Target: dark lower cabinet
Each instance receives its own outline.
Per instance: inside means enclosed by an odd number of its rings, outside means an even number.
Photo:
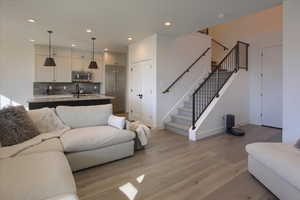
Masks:
[[[51,108],[55,108],[58,106],[85,106],[98,105],[109,104],[111,103],[111,99],[103,99],[99,100],[84,100],[68,101],[64,101],[46,102],[29,102],[29,110],[31,110],[38,109],[46,107]]]

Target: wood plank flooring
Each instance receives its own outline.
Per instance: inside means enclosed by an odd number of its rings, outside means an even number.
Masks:
[[[149,145],[146,150],[138,152],[132,157],[75,173],[75,180],[77,185],[79,198],[83,200],[172,200],[266,200],[277,200],[277,198],[247,172],[247,154],[245,151],[245,145],[250,143],[267,141],[270,142],[281,142],[281,130],[258,126],[248,125],[243,127],[246,132],[246,136],[242,137],[235,137],[223,133],[197,142],[191,142],[185,137],[164,130],[154,131]],[[121,192],[120,186],[125,192]]]

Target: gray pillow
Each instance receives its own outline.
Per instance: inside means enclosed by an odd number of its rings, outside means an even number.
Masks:
[[[2,145],[2,147],[9,146],[21,143],[34,137],[38,135],[39,135],[39,133],[37,129],[28,115],[27,112],[23,106],[19,106],[15,107],[10,107],[0,110],[0,142]]]

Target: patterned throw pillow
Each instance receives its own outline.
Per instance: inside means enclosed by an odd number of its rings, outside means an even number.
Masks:
[[[39,133],[37,129],[28,115],[27,112],[23,106],[19,106],[15,107],[10,107],[0,110],[0,142],[2,146],[2,147],[9,146],[21,143],[30,139],[38,135],[39,135]]]

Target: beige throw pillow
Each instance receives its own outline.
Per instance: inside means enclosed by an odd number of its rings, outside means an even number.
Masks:
[[[43,109],[32,110],[28,111],[28,114],[39,131],[41,133],[47,133],[68,128],[69,127],[63,124],[63,123],[58,117],[54,111],[54,109],[48,108],[41,108]]]

